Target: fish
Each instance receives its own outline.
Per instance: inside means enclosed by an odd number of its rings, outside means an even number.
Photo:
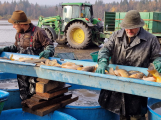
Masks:
[[[156,69],[154,70],[147,70],[149,73],[153,75],[153,77],[157,80],[155,81],[161,83],[161,76],[157,70]]]
[[[122,69],[117,69],[119,70],[114,70],[118,72],[118,74],[122,75],[120,76],[123,77],[127,77],[128,79],[129,75],[128,72],[126,70]]]
[[[148,77],[144,76],[142,79],[147,81],[156,82],[156,79],[153,77]]]
[[[141,72],[136,72],[138,73],[133,72],[135,73],[129,76],[129,78],[131,78],[142,79],[144,77],[142,76],[146,76]]]
[[[149,66],[147,71],[157,80],[155,81],[161,83],[161,75],[155,68],[153,63],[152,62]]]

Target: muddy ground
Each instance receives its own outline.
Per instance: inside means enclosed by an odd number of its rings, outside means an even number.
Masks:
[[[55,54],[60,53],[64,53],[73,52],[76,56],[77,58],[81,60],[82,59],[92,59],[91,55],[89,54],[97,51],[100,49],[100,48],[96,46],[90,46],[87,48],[82,50],[70,48],[68,45],[57,45],[55,48]]]

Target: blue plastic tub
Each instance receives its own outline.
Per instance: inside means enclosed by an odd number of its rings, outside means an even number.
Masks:
[[[11,109],[20,108],[22,107],[21,104],[20,94],[19,89],[3,89],[3,91],[5,91],[9,93],[11,95],[9,95],[7,100],[5,101],[4,105],[3,110]],[[17,77],[17,75],[15,74],[8,73],[0,72],[0,80],[9,79],[16,79]]]
[[[161,102],[161,100],[152,98],[149,98],[148,101],[148,120],[161,120],[161,115],[160,115],[152,110],[151,107],[152,105],[156,103]]]
[[[54,111],[54,112],[44,116],[43,117],[32,114],[22,111],[22,109],[10,109],[12,110],[8,110],[2,111],[2,112],[0,116],[0,120],[77,120],[71,116],[66,114],[59,111]]]
[[[74,117],[79,120],[119,120],[119,115],[113,113],[102,108],[100,107],[102,106],[74,106],[68,105],[64,108],[60,109],[60,111],[68,114]],[[68,89],[82,89],[95,90],[99,90],[101,89],[90,87],[78,85],[72,84],[71,83],[72,87]]]
[[[4,104],[7,99],[9,95],[9,93],[5,91],[0,90],[0,114],[3,109],[4,105]]]

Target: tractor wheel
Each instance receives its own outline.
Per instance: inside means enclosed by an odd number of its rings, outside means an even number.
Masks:
[[[81,49],[85,48],[90,44],[92,36],[91,29],[87,26],[80,22],[76,22],[72,24],[68,27],[67,34],[67,41],[68,43],[72,48]]]
[[[56,39],[56,34],[54,30],[53,31],[52,33],[48,28],[45,28],[45,31],[49,39],[51,39],[54,43]]]

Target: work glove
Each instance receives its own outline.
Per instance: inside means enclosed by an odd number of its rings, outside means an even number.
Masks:
[[[7,46],[3,48],[0,48],[0,54],[3,52],[17,52],[17,47],[14,45],[10,45],[12,46]]]
[[[9,50],[9,46],[7,46],[3,48],[0,48],[0,54],[3,52],[8,52]]]
[[[157,57],[159,58],[156,58],[153,62],[155,68],[160,74],[161,72],[161,57]]]
[[[50,51],[49,50],[45,50],[43,51],[39,54],[39,58],[43,57],[48,59],[51,55],[50,56]]]
[[[53,56],[54,54],[54,46],[52,45],[48,45],[44,51],[43,51],[39,54],[39,58],[43,57],[48,59],[48,58]]]
[[[98,63],[98,66],[96,70],[96,73],[99,73],[104,74],[106,69],[108,72],[109,70],[109,66],[108,68],[109,61],[105,58],[101,58]]]
[[[0,48],[0,55],[4,50],[4,48]]]

